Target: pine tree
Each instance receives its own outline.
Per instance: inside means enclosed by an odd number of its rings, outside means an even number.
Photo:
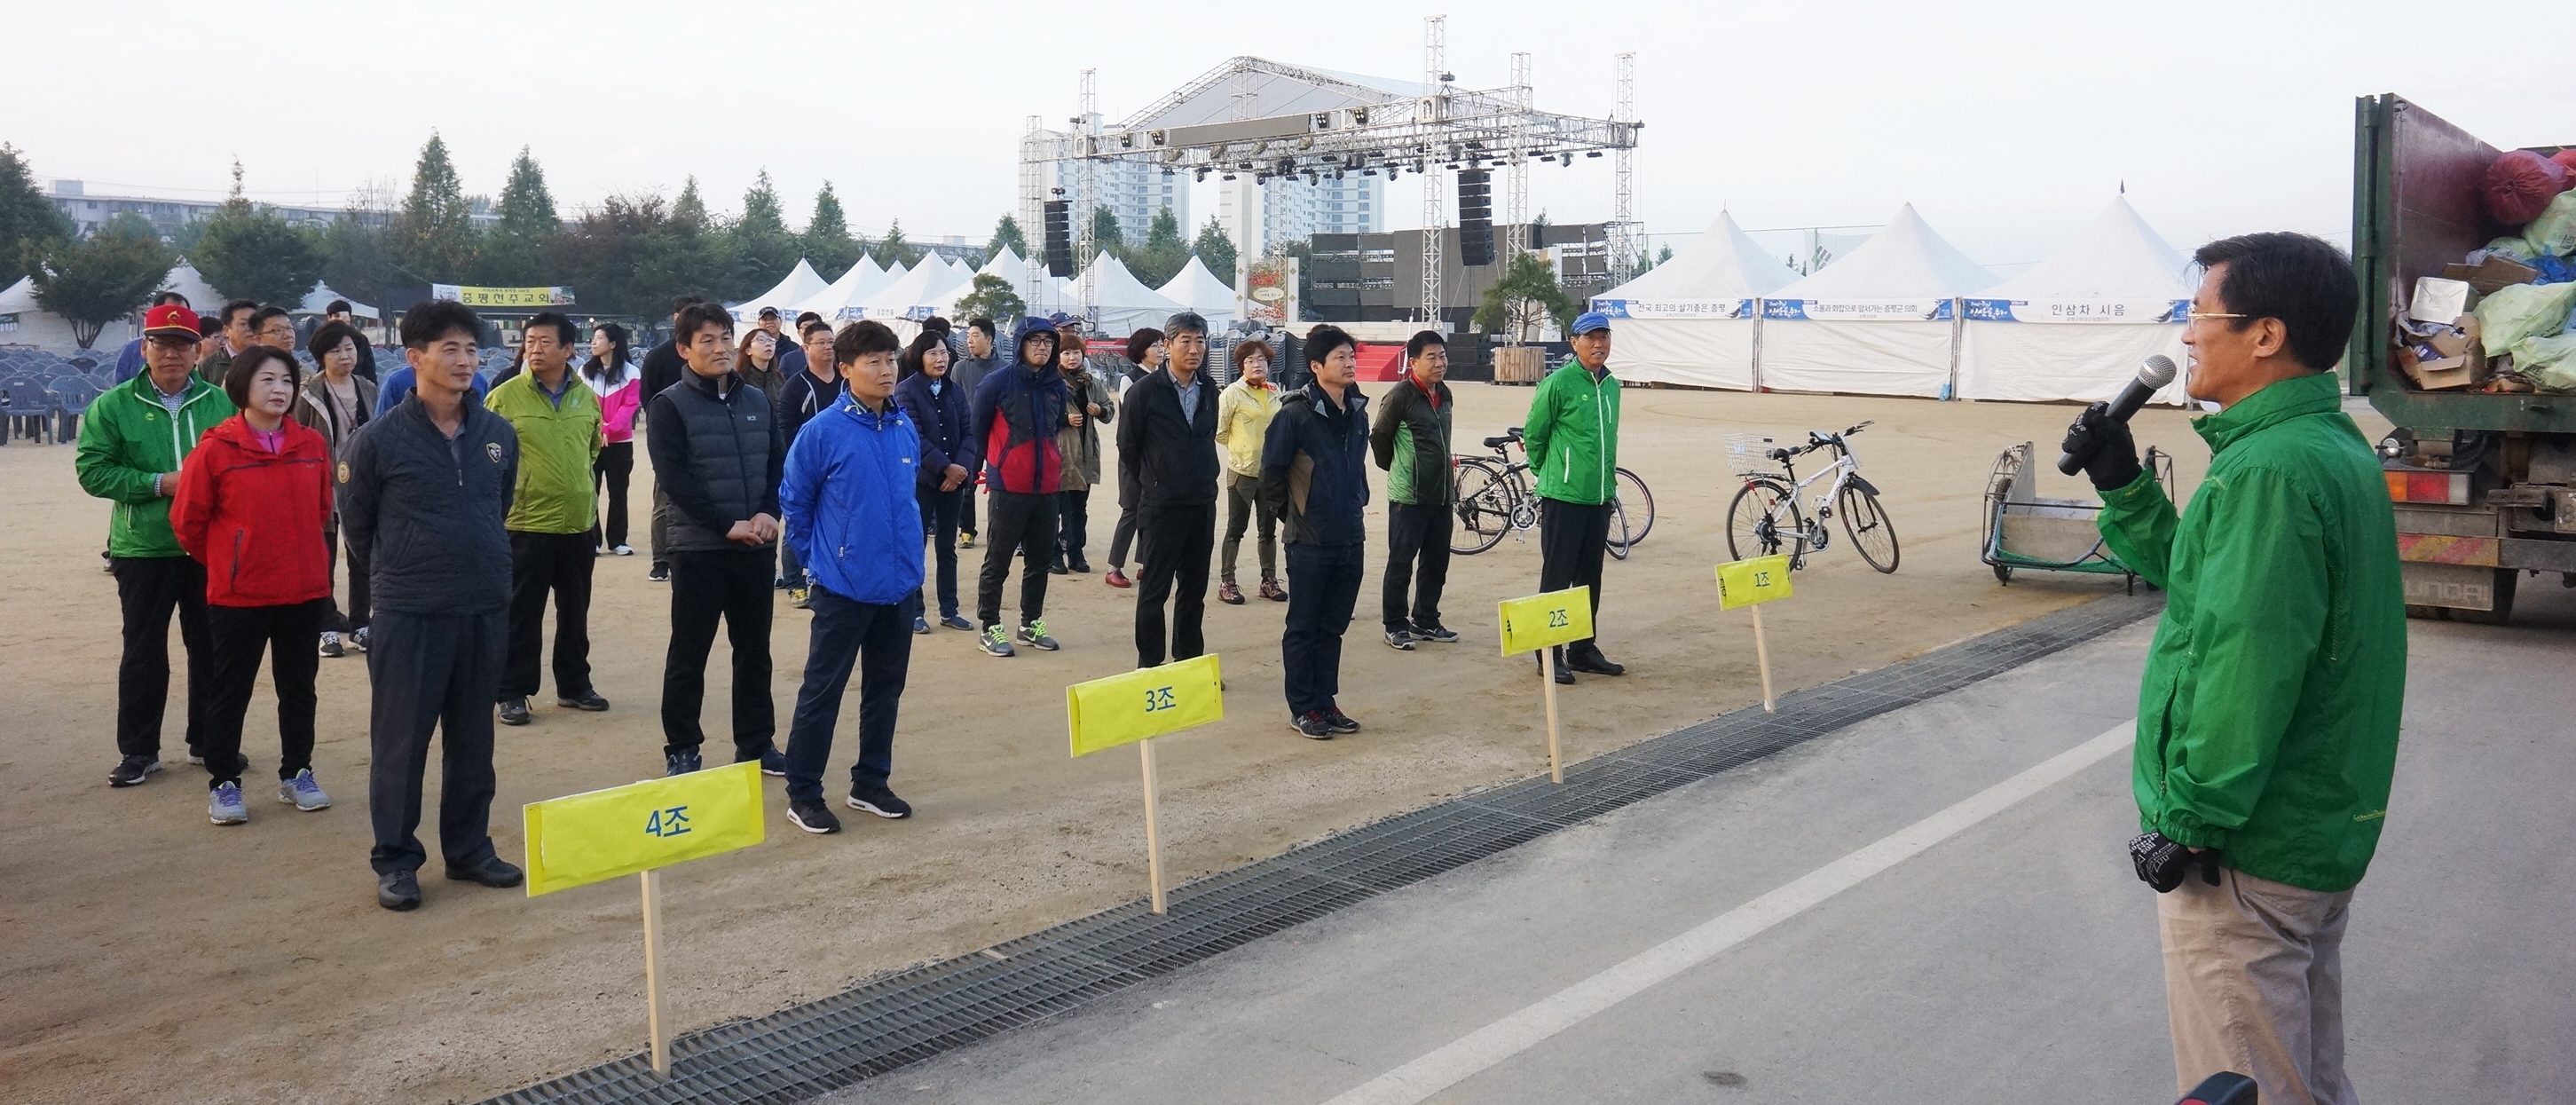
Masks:
[[[670,207],[670,220],[695,232],[702,232],[708,229],[710,220],[695,176],[692,174],[686,177],[683,190]]]
[[[1005,214],[998,221],[993,235],[986,248],[987,260],[998,256],[1005,247],[1024,259],[1028,257],[1028,244],[1022,229],[1013,215]]]
[[[542,170],[524,145],[512,166],[510,176],[497,205],[498,222],[484,244],[481,268],[483,282],[501,286],[536,286],[548,283],[546,257],[562,226]]]
[[[803,251],[805,256],[827,280],[836,279],[858,260],[863,252],[861,245],[850,234],[844,210],[831,183],[828,179],[822,185],[815,198],[813,215],[803,236]]]
[[[1115,213],[1108,206],[1096,206],[1091,218],[1091,232],[1095,251],[1116,254],[1124,249],[1123,233]]]
[[[1211,216],[1197,234],[1191,244],[1191,252],[1221,280],[1234,281],[1238,259],[1237,246],[1215,217]]]
[[[1182,237],[1175,213],[1170,206],[1159,208],[1149,226],[1144,244],[1127,250],[1119,256],[1141,283],[1157,287],[1169,281],[1185,267],[1189,258],[1188,244]]]
[[[408,277],[422,284],[463,281],[471,271],[479,243],[470,205],[442,138],[433,131],[416,164],[412,185],[395,226],[394,253]]]
[[[727,298],[740,298],[758,294],[776,285],[792,271],[801,253],[801,242],[786,229],[782,208],[770,176],[764,168],[744,195],[744,214],[730,229],[731,247],[737,263]]]
[[[885,236],[877,242],[871,252],[880,265],[890,269],[899,263],[909,267],[921,260],[922,251],[910,244],[902,232],[899,220],[895,220]]]
[[[77,227],[37,188],[22,150],[0,143],[0,289],[10,286],[34,269],[37,259],[53,244],[76,237]]]

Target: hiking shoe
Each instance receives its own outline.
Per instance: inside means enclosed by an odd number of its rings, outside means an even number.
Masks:
[[[649,582],[666,583],[670,581],[670,571],[668,565],[663,563],[657,563],[652,566],[647,578]]]
[[[524,726],[530,724],[532,719],[527,699],[523,697],[515,697],[500,701],[497,708],[498,719],[502,724],[514,726]]]
[[[799,586],[788,588],[789,605],[796,609],[810,609],[811,591],[808,587]]]
[[[1051,562],[1048,568],[1049,574],[1056,575],[1064,575],[1069,574],[1069,570],[1065,564],[1061,561]]]
[[[234,825],[246,823],[249,819],[239,782],[226,782],[210,788],[209,819],[214,825]]]
[[[620,544],[608,550],[611,555],[623,557],[634,555],[635,551],[630,545]]]
[[[666,777],[695,772],[701,769],[702,764],[700,754],[696,749],[666,753]]]
[[[347,635],[346,642],[349,646],[360,652],[368,652],[369,634],[369,627],[361,627],[352,631]]]
[[[958,615],[952,614],[943,616],[939,624],[952,629],[973,632],[978,628],[974,623]]]
[[[1406,630],[1390,630],[1383,634],[1384,641],[1390,648],[1401,651],[1411,651],[1415,649],[1410,635]]]
[[[313,812],[328,809],[332,803],[331,799],[318,784],[311,768],[301,769],[294,777],[279,781],[278,802],[295,805],[300,811]]]
[[[998,623],[984,628],[979,638],[979,645],[987,654],[997,657],[1010,657],[1015,655],[1015,650],[1010,641],[1008,631]]]
[[[1346,715],[1336,707],[1322,711],[1324,719],[1335,733],[1343,734],[1356,733],[1361,730],[1360,724]]]
[[[763,774],[776,777],[784,777],[787,772],[787,761],[782,752],[774,747],[762,752],[758,758]]]
[[[1288,600],[1288,594],[1278,583],[1275,579],[1264,578],[1258,592],[1260,598],[1277,602],[1284,602]]]
[[[1078,558],[1068,562],[1068,569],[1071,574],[1091,574],[1093,568],[1087,561]]]
[[[123,788],[142,785],[149,774],[160,769],[162,765],[154,756],[129,755],[122,758],[119,764],[112,769],[108,778],[112,788]]]
[[[494,856],[470,866],[448,863],[443,872],[449,881],[471,882],[491,888],[507,888],[519,886],[525,877],[520,868]]]
[[[853,790],[846,800],[848,807],[888,819],[906,819],[913,815],[912,807],[886,788],[879,787],[865,790]]]
[[[559,693],[557,703],[559,707],[588,712],[605,712],[611,708],[609,701],[600,696],[594,689],[583,693],[576,697],[565,697]]]
[[[338,658],[344,656],[344,649],[340,633],[334,631],[325,631],[320,636],[319,655],[326,658]]]
[[[1036,619],[1022,625],[1017,632],[1017,638],[1020,642],[1043,651],[1054,651],[1060,649],[1060,644],[1047,633],[1044,619]]]
[[[789,821],[797,827],[809,833],[827,835],[838,833],[841,829],[841,823],[825,802],[818,800],[800,800],[791,803],[787,815]]]
[[[1104,582],[1112,588],[1125,589],[1132,587],[1134,582],[1118,567],[1114,566],[1107,571],[1104,577]]]
[[[1608,676],[1620,676],[1625,674],[1625,667],[1610,660],[1598,650],[1570,651],[1567,656],[1567,666],[1575,671]]]
[[[1292,718],[1292,728],[1307,738],[1317,740],[1329,740],[1333,738],[1335,730],[1322,711],[1311,710]]]
[[[1572,669],[1566,662],[1561,650],[1555,653],[1556,661],[1553,667],[1553,681],[1560,685],[1573,685],[1576,681]],[[1543,655],[1538,663],[1542,675],[1551,669]]]
[[[912,632],[918,635],[925,635],[931,633],[931,623],[923,616],[916,616],[913,622]]]
[[[788,590],[790,587],[790,582],[785,576],[779,576],[773,578],[773,590]]]
[[[1427,629],[1417,626],[1409,630],[1410,635],[1417,641],[1448,644],[1455,643],[1460,639],[1458,634],[1444,626],[1435,624]]]
[[[959,534],[956,547],[960,549],[971,549],[975,547],[975,543],[978,535],[974,532],[968,531]]]
[[[379,875],[379,905],[387,910],[400,911],[412,911],[422,903],[415,873],[408,871],[398,871]]]
[[[1235,581],[1228,579],[1220,583],[1217,596],[1220,602],[1233,605],[1243,605],[1246,601],[1245,596]]]

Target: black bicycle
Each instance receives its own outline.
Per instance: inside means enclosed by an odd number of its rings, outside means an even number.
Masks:
[[[1514,426],[1503,435],[1483,438],[1484,447],[1495,451],[1492,457],[1461,455],[1455,457],[1459,523],[1450,546],[1454,554],[1475,555],[1496,546],[1506,534],[1535,528],[1538,523],[1538,501],[1531,484],[1522,427]],[[1655,522],[1653,495],[1640,477],[1624,467],[1616,468],[1606,549],[1615,559],[1626,559],[1634,545],[1643,541]],[[1523,460],[1514,461],[1510,451],[1515,445],[1523,448]]]

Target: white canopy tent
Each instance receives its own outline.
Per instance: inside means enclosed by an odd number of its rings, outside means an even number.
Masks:
[[[1078,305],[1072,312],[1087,317],[1092,329],[1088,337],[1120,338],[1144,327],[1159,327],[1169,316],[1184,309],[1183,305],[1140,283],[1123,264],[1106,251],[1096,255],[1090,267],[1071,283]]]
[[[1045,275],[1042,266],[1033,265],[1005,245],[1002,251],[972,273],[976,276],[989,275],[1004,279],[1035,315],[1077,311],[1078,296],[1072,282]],[[972,291],[971,278],[954,286],[932,303],[933,313],[963,323],[954,305]],[[1032,295],[1032,284],[1039,290]],[[996,320],[999,325],[1008,320]]]
[[[816,313],[828,322],[837,323],[863,317],[858,311],[865,298],[893,283],[892,278],[868,256],[863,256],[840,277],[817,292],[782,309],[782,314],[799,314],[809,311]]]
[[[1183,269],[1159,289],[1157,293],[1198,313],[1207,319],[1212,330],[1221,330],[1236,322],[1238,306],[1236,289],[1214,273],[1193,253]]]
[[[827,285],[807,260],[801,258],[789,274],[776,285],[765,292],[732,305],[730,310],[737,323],[746,325],[755,322],[762,308],[772,308],[791,319],[798,313],[797,305],[825,290]]]
[[[324,282],[317,281],[313,289],[304,297],[296,310],[297,314],[314,315],[324,315],[330,303],[337,299],[349,302],[352,316],[369,320],[379,320],[382,314],[377,307],[362,304],[329,288]]]
[[[72,325],[67,319],[42,309],[35,296],[32,277],[24,277],[4,289],[0,289],[0,346],[32,346],[68,355],[78,348]],[[95,348],[112,350],[131,336],[118,337],[111,343],[107,330],[103,330]],[[117,324],[110,323],[108,329],[118,329]]]
[[[166,276],[159,290],[176,292],[186,297],[194,311],[202,315],[216,311],[226,299],[208,283],[199,270],[184,260],[172,268]]]
[[[2189,264],[2122,198],[2115,198],[2077,238],[2028,271],[1985,290],[1966,301],[1959,369],[1959,396],[1968,399],[2039,401],[2109,399],[2130,379],[2143,359],[2159,353],[2182,365],[2186,353],[2180,339],[2192,290],[2186,270]],[[2180,376],[2155,401],[2178,404],[2186,401]]]
[[[1751,240],[1729,214],[1722,212],[1699,238],[1671,260],[1592,300],[1592,308],[1616,319],[1611,367],[1624,380],[1749,390],[1755,386],[1755,360],[1760,324],[1757,300],[1795,281],[1798,275]]]
[[[1956,365],[1957,299],[1995,283],[1995,276],[1938,236],[1907,203],[1893,215],[1885,227],[1846,257],[1764,299],[1759,380],[1764,389],[1937,397],[1950,394]]]
[[[901,278],[864,300],[859,308],[866,318],[888,325],[907,344],[918,332],[922,322],[940,311],[944,304],[951,303],[967,281],[954,269],[936,257],[925,259]]]

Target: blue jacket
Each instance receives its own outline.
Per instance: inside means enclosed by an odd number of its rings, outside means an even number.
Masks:
[[[924,490],[936,490],[948,465],[955,464],[968,469],[968,491],[979,463],[980,451],[971,433],[971,400],[969,390],[952,376],[943,377],[936,396],[932,395],[932,379],[925,373],[916,373],[897,384],[894,396],[922,438],[920,485]]]
[[[1355,385],[1345,389],[1345,405],[1337,408],[1319,385],[1310,380],[1306,386],[1286,394],[1265,435],[1261,494],[1281,520],[1283,543],[1326,546],[1357,546],[1365,541],[1363,511],[1370,498],[1367,474],[1370,456],[1368,402]]]
[[[412,393],[415,385],[415,372],[407,365],[395,370],[380,382],[377,407],[374,414],[380,417],[390,412]],[[472,379],[471,388],[478,401],[487,397],[491,385],[484,373],[478,371]]]
[[[921,438],[899,404],[889,402],[884,413],[873,413],[847,397],[807,423],[789,450],[779,491],[786,540],[821,588],[861,603],[892,605],[906,600],[923,581],[924,531],[914,490],[922,449]]]

